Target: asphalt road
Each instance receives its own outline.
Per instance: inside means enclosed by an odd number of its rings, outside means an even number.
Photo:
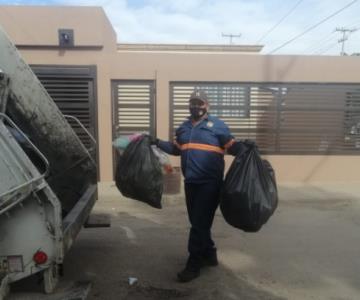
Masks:
[[[292,299],[296,300],[317,299],[335,300],[360,299],[360,230],[360,189],[356,185],[351,190],[344,187],[280,186],[280,204],[275,214],[259,233],[251,234],[242,232],[227,225],[218,210],[215,220],[213,234],[214,239],[217,244],[220,263],[218,267],[204,269],[198,279],[186,284],[176,283],[176,273],[183,268],[187,255],[186,251],[187,237],[189,227],[184,203],[183,196],[168,196],[163,199],[164,209],[157,210],[139,202],[121,197],[115,187],[101,189],[100,199],[94,210],[111,214],[112,220],[112,228],[83,229],[66,259],[64,282],[93,282],[87,300],[130,299],[136,300],[151,299],[222,299]],[[130,286],[129,278],[136,278],[137,282]]]

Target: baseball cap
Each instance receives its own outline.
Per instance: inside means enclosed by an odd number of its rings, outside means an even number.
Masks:
[[[208,98],[206,93],[202,90],[194,90],[190,96],[189,102],[190,101],[194,99],[200,100],[204,102],[208,102]]]

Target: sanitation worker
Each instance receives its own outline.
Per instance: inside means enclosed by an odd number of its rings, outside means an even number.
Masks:
[[[207,94],[202,90],[196,90],[190,95],[189,104],[190,117],[176,130],[176,136],[174,142],[163,141],[152,137],[151,142],[168,154],[181,156],[181,167],[184,178],[185,193],[188,216],[191,226],[188,242],[188,248],[189,256],[185,268],[176,275],[180,282],[188,282],[200,276],[200,269],[205,266],[218,266],[218,261],[216,248],[211,235],[211,229],[215,213],[219,203],[219,198],[224,176],[224,153],[235,155],[239,152],[246,150],[246,143],[253,143],[249,141],[242,142],[235,141],[229,130],[228,126],[221,120],[209,114],[209,106]]]

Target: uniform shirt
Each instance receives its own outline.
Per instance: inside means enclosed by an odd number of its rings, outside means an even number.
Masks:
[[[183,175],[186,183],[195,183],[218,182],[223,180],[224,168],[224,156],[225,150],[229,148],[234,143],[234,139],[229,130],[228,126],[221,120],[213,116],[208,116],[194,126],[191,121],[190,118],[181,125],[176,131],[176,137],[174,143],[159,140],[158,147],[169,154],[177,155],[181,155],[181,166]]]

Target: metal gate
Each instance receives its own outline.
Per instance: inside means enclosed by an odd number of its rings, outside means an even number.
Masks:
[[[96,80],[96,66],[63,66],[41,65],[31,65],[32,69],[47,91],[64,115],[70,115],[76,117],[95,138],[97,141],[96,102],[95,84]],[[70,120],[69,122],[81,140],[88,149],[94,145],[89,137],[77,123]]]
[[[171,82],[170,87],[171,100],[170,107],[170,117],[171,121],[170,138],[174,135],[174,131],[184,120],[188,115],[188,99],[192,91],[197,88],[207,91],[209,98],[211,114],[218,116],[227,123],[234,136],[239,139],[255,139],[263,153],[274,154],[360,154],[360,84],[321,84],[313,83],[303,84],[267,83],[262,84],[254,83],[222,82]]]

